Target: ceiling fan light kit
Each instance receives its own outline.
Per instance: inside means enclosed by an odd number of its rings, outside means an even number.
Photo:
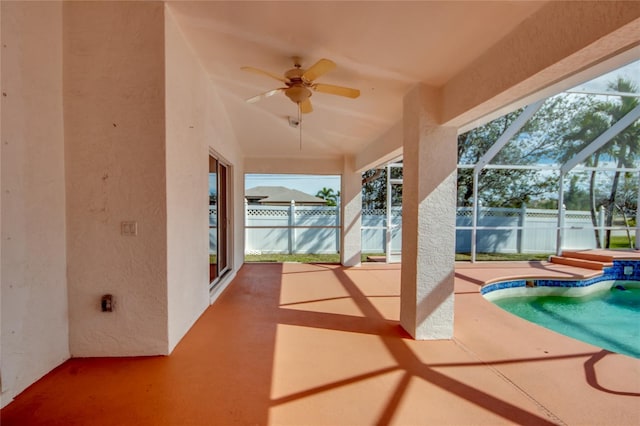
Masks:
[[[308,99],[313,93],[307,88],[303,86],[291,86],[284,91],[286,96],[294,102],[294,103],[299,104],[303,102]]]

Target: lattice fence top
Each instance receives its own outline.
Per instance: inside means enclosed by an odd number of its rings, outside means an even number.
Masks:
[[[516,209],[502,210],[504,209],[497,210],[499,209],[480,209],[480,214],[486,217],[517,217],[521,216],[521,210]]]
[[[565,218],[568,219],[582,219],[589,218],[591,217],[589,212],[566,212],[565,214]]]
[[[386,210],[384,209],[362,209],[362,215],[365,216],[385,216],[386,214]],[[392,216],[402,216],[402,212],[401,208],[392,208],[391,212]]]
[[[249,208],[246,212],[247,216],[267,217],[285,217],[289,216],[289,209],[270,209],[269,210],[263,209],[259,209]]]
[[[294,213],[298,216],[336,216],[337,212],[335,209],[327,210],[329,209],[308,209],[300,210],[296,209]]]
[[[531,209],[505,208],[480,208],[479,211],[480,216],[487,217],[520,217],[524,212],[527,218],[557,218],[557,210]],[[574,219],[590,219],[590,213],[583,211],[565,211],[565,218]],[[457,207],[457,217],[471,217],[473,214],[473,207]]]
[[[481,217],[520,217],[524,212],[527,218],[557,218],[557,210],[531,209],[507,208],[480,208],[479,211]],[[247,208],[246,213],[248,217],[289,217],[291,210],[289,207],[281,207],[257,206]],[[296,217],[332,217],[338,215],[338,209],[335,207],[323,207],[301,206],[294,209]],[[572,211],[565,211],[565,218],[569,219],[584,220],[590,219],[590,213],[583,211]],[[385,209],[362,209],[362,216],[384,217],[386,213]],[[466,217],[471,217],[473,213],[473,207],[457,207],[457,217],[461,218]],[[399,207],[394,207],[391,211],[392,217],[402,217],[402,209]],[[215,215],[215,206],[211,206],[209,210],[210,215]]]
[[[547,211],[543,212],[527,211],[527,217],[534,218],[557,218],[557,211]]]
[[[521,211],[516,209],[512,211],[499,211],[484,209],[479,210],[479,216],[486,217],[521,217]],[[474,211],[465,209],[457,209],[457,217],[472,217]]]

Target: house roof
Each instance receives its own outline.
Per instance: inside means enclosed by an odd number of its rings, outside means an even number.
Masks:
[[[319,204],[323,204],[327,203],[324,199],[310,195],[301,191],[280,186],[259,186],[245,190],[245,198],[249,200],[256,200],[260,203],[264,204],[273,203],[290,203],[292,200],[296,203]]]

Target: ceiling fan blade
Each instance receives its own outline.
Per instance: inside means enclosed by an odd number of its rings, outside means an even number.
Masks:
[[[311,102],[309,98],[307,98],[307,99],[300,103],[300,111],[303,113],[311,113],[313,110]]]
[[[280,81],[284,83],[289,83],[289,80],[284,77],[276,75],[276,74],[263,70],[257,68],[245,66],[241,67],[242,70],[258,74],[266,75],[267,76]]]
[[[334,69],[336,65],[333,61],[326,59],[321,59],[308,69],[305,72],[301,77],[308,82],[314,81],[317,78]]]
[[[286,89],[287,88],[277,88],[250,98],[245,101],[248,103],[254,103],[271,96]]]
[[[327,93],[342,96],[352,98],[358,98],[361,92],[357,89],[350,88],[333,85],[327,84],[322,84],[318,83],[313,85],[313,89],[319,92]]]

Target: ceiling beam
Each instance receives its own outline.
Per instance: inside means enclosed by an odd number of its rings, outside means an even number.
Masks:
[[[442,88],[443,109],[440,122],[445,126],[464,127],[489,115],[496,117],[505,114],[504,108],[508,107],[511,111],[541,98],[549,96],[574,87],[582,81],[568,82],[573,74],[609,59],[617,53],[622,53],[637,46],[640,41],[638,26],[640,22],[640,2],[547,2],[536,14],[520,24],[517,28],[475,60],[464,70],[448,81]],[[546,53],[543,55],[530,55],[536,51]],[[622,65],[618,64],[605,72]]]

